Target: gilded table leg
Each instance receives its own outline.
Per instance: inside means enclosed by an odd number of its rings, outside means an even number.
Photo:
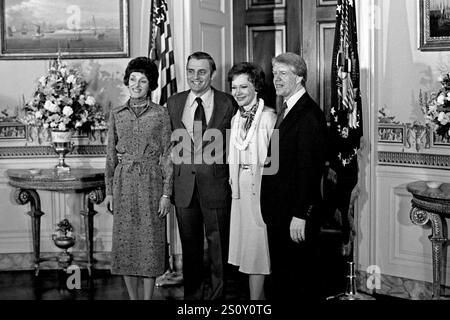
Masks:
[[[80,212],[84,219],[86,243],[87,265],[89,276],[91,276],[92,271],[91,269],[94,262],[93,253],[93,239],[94,221],[94,217],[97,213],[94,209],[94,204],[100,204],[104,199],[104,192],[101,188],[90,192],[84,195],[83,202],[83,210]]]
[[[433,259],[433,299],[440,299],[441,289],[442,258],[443,254],[443,248],[447,240],[444,235],[443,225],[441,215],[433,213],[429,213],[432,226],[432,234],[429,238],[432,243]]]
[[[428,236],[432,244],[433,281],[433,299],[440,299],[441,287],[441,280],[443,247],[448,239],[445,238],[442,219],[440,215],[418,208],[413,205],[410,213],[410,217],[413,223],[420,226],[424,226],[429,222],[431,222],[432,230],[432,235]]]
[[[41,207],[40,198],[38,194],[35,190],[31,189],[17,189],[14,196],[16,202],[20,205],[24,205],[30,202],[30,209],[32,210],[27,213],[32,219],[32,233],[33,243],[35,275],[38,276],[39,272],[40,254],[40,228],[41,216],[45,214],[41,211]]]

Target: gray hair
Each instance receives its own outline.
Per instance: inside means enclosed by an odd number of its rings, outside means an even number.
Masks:
[[[291,52],[286,52],[288,53],[283,53],[277,56],[272,59],[272,65],[275,63],[279,63],[284,64],[290,66],[293,72],[297,75],[301,77],[303,77],[302,83],[303,87],[306,83],[307,79],[307,67],[306,63],[303,58],[299,55]]]

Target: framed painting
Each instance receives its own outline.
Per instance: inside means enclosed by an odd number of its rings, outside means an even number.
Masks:
[[[286,5],[286,0],[247,0],[247,8],[272,8],[285,7]]]
[[[0,122],[0,139],[2,140],[9,139],[7,140],[16,139],[26,139],[27,136],[26,127],[25,125],[19,122]]]
[[[128,0],[98,0],[94,1],[88,0],[41,0],[37,1],[23,0],[1,0],[0,5],[0,59],[46,59],[55,58],[59,51],[66,58],[112,58],[129,57],[129,21]]]
[[[337,5],[337,0],[317,0],[317,4],[319,7],[322,6],[333,6]]]
[[[396,124],[378,123],[378,143],[395,144],[404,145],[406,137],[406,129],[405,125],[401,124]]]
[[[419,49],[423,51],[443,51],[450,50],[450,0],[419,0],[419,23],[420,29],[419,34],[420,38],[419,45]]]

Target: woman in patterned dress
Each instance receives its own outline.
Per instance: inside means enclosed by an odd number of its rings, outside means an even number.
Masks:
[[[123,105],[113,109],[110,113],[105,177],[106,183],[106,197],[105,202],[108,210],[114,214],[112,249],[112,274],[123,275],[130,299],[134,300],[139,299],[138,294],[139,279],[143,279],[144,299],[148,300],[152,298],[156,277],[164,273],[165,265],[165,218],[171,208],[170,197],[172,193],[173,171],[170,155],[171,149],[171,130],[169,116],[166,108],[151,102],[151,92],[158,87],[158,71],[156,65],[147,57],[139,57],[130,61],[125,72],[124,83],[128,89],[131,98]]]
[[[273,109],[266,107],[264,101],[260,98],[258,93],[264,93],[264,73],[259,66],[249,63],[239,63],[228,72],[228,79],[231,85],[232,94],[239,106],[239,110],[232,119],[229,154],[230,181],[232,192],[229,256],[228,261],[231,265],[239,266],[239,271],[249,275],[250,300],[265,300],[264,287],[265,276],[271,273],[266,226],[262,218],[260,207],[260,191],[262,171],[266,159],[269,142],[276,120],[276,115]]]

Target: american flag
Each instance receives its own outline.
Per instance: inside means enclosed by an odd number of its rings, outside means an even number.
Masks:
[[[158,63],[160,77],[158,89],[153,92],[153,101],[159,101],[160,106],[166,106],[168,98],[177,93],[177,88],[175,64],[171,29],[169,19],[167,0],[153,0],[151,14],[151,36],[149,48],[149,58]],[[179,279],[180,275],[176,271],[174,265],[175,256],[181,253],[181,246],[177,222],[174,212],[172,211],[168,216],[166,223],[168,252],[170,256],[167,261],[169,265],[167,272],[156,280],[156,286],[163,286],[174,281],[174,279]]]
[[[337,138],[338,146],[335,156],[340,166],[347,167],[357,160],[357,152],[360,146],[360,139],[362,135],[362,118],[360,89],[359,82],[360,82],[356,16],[355,8],[353,0],[338,0],[336,22],[336,31],[333,56],[332,69],[332,100],[331,113],[330,117],[332,134]]]
[[[177,92],[177,87],[173,47],[171,30],[169,20],[167,0],[152,0],[151,23],[151,36],[149,50],[149,57],[158,63],[160,76],[158,89],[153,94],[154,101],[159,101],[160,105],[165,106],[168,98]]]
[[[359,175],[358,160],[358,152],[360,148],[360,142],[363,135],[359,63],[356,15],[354,0],[338,0],[336,14],[336,25],[335,38],[332,62],[331,86],[332,90],[331,97],[330,126],[330,152],[329,157],[330,167],[336,174],[337,182],[330,198],[333,213],[339,211],[342,220],[342,229],[344,236],[344,244],[350,243],[354,235],[353,217],[355,194],[357,188]]]

